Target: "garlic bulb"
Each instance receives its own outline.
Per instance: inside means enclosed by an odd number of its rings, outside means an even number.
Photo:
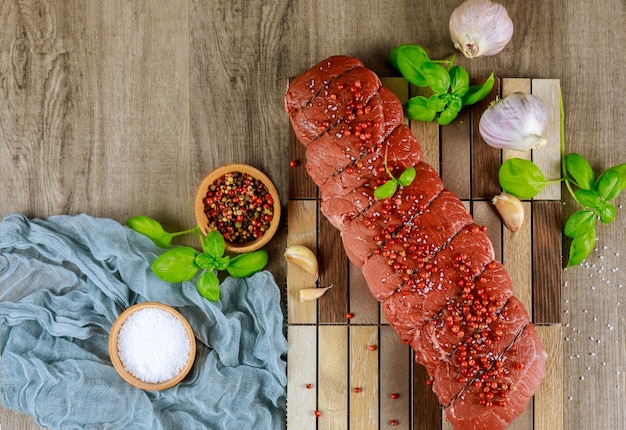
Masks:
[[[513,93],[503,99],[497,101],[482,114],[479,124],[479,132],[486,143],[493,147],[501,149],[511,149],[522,151],[540,148],[547,143],[546,135],[548,114],[546,104],[539,98],[530,94],[518,93]]]
[[[513,24],[506,10],[501,4],[485,0],[467,0],[455,9],[451,15],[449,23],[450,34],[455,47],[462,52],[465,57],[470,58],[494,55],[501,51],[510,40],[513,33]]]
[[[492,202],[501,216],[503,221],[507,228],[514,232],[518,231],[523,223],[524,219],[524,209],[520,200],[516,197],[510,194],[504,192],[492,198]]]

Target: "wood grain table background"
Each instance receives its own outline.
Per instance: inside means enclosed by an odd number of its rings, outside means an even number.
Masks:
[[[267,172],[287,202],[289,125],[282,102],[287,79],[296,75],[333,53],[357,56],[382,77],[393,74],[387,62],[388,52],[399,43],[419,43],[436,59],[454,53],[448,32],[448,17],[460,0],[395,1],[391,0],[318,1],[256,0],[241,1],[157,0],[132,1],[60,0],[56,1],[2,0],[0,4],[0,216],[17,211],[32,217],[84,213],[123,221],[130,216],[143,213],[162,220],[169,229],[182,229],[193,225],[192,202],[195,186],[210,169],[227,162],[247,162]],[[562,0],[546,2],[502,0],[515,24],[514,40],[496,57],[468,60],[457,55],[457,62],[467,68],[471,76],[485,76],[493,70],[500,77],[559,78],[566,111],[566,143],[569,151],[582,153],[598,171],[626,160],[626,118],[625,89],[626,3],[622,0]],[[598,247],[582,266],[563,271],[562,299],[564,387],[564,429],[626,429],[626,283],[625,196],[620,196],[617,222],[598,229]],[[270,267],[280,285],[284,285],[286,268],[282,256],[287,236],[284,230],[268,247],[272,257]],[[37,429],[33,419],[4,409],[0,411],[1,429]],[[563,196],[563,215],[574,211],[571,199]]]

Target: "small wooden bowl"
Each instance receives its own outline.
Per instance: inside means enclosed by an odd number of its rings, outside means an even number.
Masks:
[[[239,253],[251,252],[260,249],[268,243],[277,231],[280,221],[281,211],[281,207],[278,193],[272,181],[263,173],[259,170],[251,166],[244,164],[226,164],[215,169],[206,175],[200,183],[197,189],[194,202],[194,214],[197,222],[201,230],[205,235],[209,232],[208,227],[208,218],[204,211],[205,207],[204,201],[208,190],[208,187],[221,177],[230,172],[237,172],[248,174],[262,182],[266,187],[273,199],[273,218],[269,227],[262,236],[253,241],[242,244],[237,244],[226,241],[226,249],[232,252]]]
[[[155,391],[167,389],[179,383],[189,372],[195,360],[196,348],[195,337],[191,327],[187,321],[180,313],[170,306],[155,302],[145,302],[130,307],[120,314],[114,323],[111,330],[108,341],[108,347],[110,358],[114,367],[118,373],[125,381],[138,388],[145,390],[153,390]],[[119,355],[118,344],[118,336],[123,325],[130,316],[135,312],[147,308],[155,308],[166,311],[179,320],[183,325],[189,337],[190,345],[189,357],[183,368],[176,376],[169,380],[158,383],[154,383],[146,382],[136,377],[125,368]],[[158,330],[157,326],[154,330]]]

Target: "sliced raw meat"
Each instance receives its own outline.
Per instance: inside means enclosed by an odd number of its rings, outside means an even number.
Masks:
[[[462,345],[458,346],[448,360],[431,362],[432,388],[442,406],[446,407],[463,392],[469,384],[478,383],[489,371],[493,367],[497,366],[496,362],[515,340],[518,335],[528,324],[527,312],[520,312],[507,322],[506,330],[502,330],[500,339],[489,344],[485,342],[485,338],[481,337],[475,338],[471,337]],[[491,338],[495,340],[493,335]]]
[[[457,297],[465,285],[473,285],[474,280],[494,258],[494,252],[491,243],[486,235],[475,223],[462,229],[432,260],[423,263],[426,270],[404,282],[399,293],[393,295],[384,300],[382,308],[387,320],[396,330],[405,343],[409,343],[414,337],[423,324],[434,316],[449,302]]]
[[[404,278],[402,274],[396,272],[388,263],[388,259],[380,254],[372,254],[361,268],[363,276],[366,281],[371,292],[378,301],[382,301],[396,293],[404,282]]]
[[[421,148],[406,125],[401,124],[379,145],[372,152],[368,152],[361,158],[329,178],[323,185],[319,185],[323,197],[344,195],[349,192],[370,182],[378,186],[390,179],[383,164],[386,156],[388,165],[398,175],[409,167],[419,164],[422,158]],[[322,137],[310,145],[309,150],[323,139]],[[373,183],[371,179],[377,179]]]
[[[432,200],[440,193],[443,188],[442,182],[436,171],[426,163],[420,162],[415,166],[416,176],[411,185],[400,188],[392,198],[380,201],[374,198],[373,193],[378,182],[374,181],[366,186],[359,187],[346,195],[338,195],[324,196],[320,207],[323,213],[336,228],[343,230],[356,217],[361,215],[367,217],[375,216],[380,217],[404,217],[408,219],[425,209]]]
[[[378,298],[385,299],[412,277],[416,276],[420,262],[410,257],[417,256],[423,258],[428,258],[442,248],[449,238],[455,235],[464,227],[472,223],[472,218],[458,198],[448,190],[443,190],[422,213],[414,217],[394,234],[363,263],[362,270],[365,278],[371,281],[370,287],[373,294]],[[432,220],[437,220],[436,225]]]
[[[329,197],[322,196],[322,200],[319,208],[336,229],[343,230],[347,224],[371,206],[376,200],[374,196],[374,191],[377,186],[377,179],[371,177],[367,183],[342,195],[336,195]]]
[[[322,186],[331,177],[368,153],[368,149],[374,147],[378,142],[380,124],[383,120],[383,103],[379,95],[371,98],[367,106],[355,121],[338,123],[325,133],[308,145],[306,152],[307,164],[307,172],[318,186]]]
[[[446,244],[448,240],[472,222],[472,218],[455,195],[444,189],[423,213],[418,215],[389,236],[363,264],[362,269],[369,276],[374,277],[376,272],[382,269],[379,264],[384,261],[387,265],[385,269],[385,281],[379,283],[375,290],[380,297],[387,297],[393,289],[417,287],[417,290],[427,292],[436,285],[440,285],[440,276],[437,272],[437,266],[427,269],[423,262],[428,260]],[[431,220],[438,220],[437,225]]]
[[[384,87],[380,87],[379,93],[383,102],[384,121],[381,125],[381,136],[389,136],[397,126],[398,127],[402,122],[404,117],[403,114],[403,106],[395,94],[389,89]]]
[[[361,216],[351,221],[345,229],[341,231],[341,236],[345,251],[350,261],[360,268],[378,247],[382,239],[386,234],[391,234],[402,225],[403,221],[398,217],[379,217],[373,216],[369,217]]]
[[[426,366],[430,374],[437,361],[446,360],[453,351],[473,336],[486,336],[496,330],[509,329],[506,322],[511,319],[516,311],[526,319],[525,325],[528,321],[527,313],[519,301],[515,298],[505,299],[502,290],[511,293],[511,288],[480,288],[482,274],[476,282],[464,287],[461,293],[455,300],[444,307],[442,311],[426,323],[420,332],[420,336],[414,337],[411,344],[416,353],[416,357],[420,363]],[[490,276],[490,268],[483,273],[486,277]]]
[[[378,97],[380,85],[380,81],[374,73],[364,67],[358,67],[350,70],[338,77],[322,90],[302,108],[291,112],[290,116],[292,125],[299,139],[306,146],[340,122],[353,122],[365,108],[372,97]]]
[[[473,429],[500,430],[504,429],[523,411],[544,378],[547,355],[532,324],[528,324],[513,344],[486,373],[473,383],[445,409],[447,420],[453,424],[456,429]]]
[[[363,66],[362,62],[355,58],[344,56],[334,56],[322,61],[306,72],[291,80],[288,91],[285,96],[285,107],[288,113],[291,113],[301,109],[305,106],[324,88],[325,88],[338,77],[355,68]]]
[[[371,176],[378,176],[388,180],[384,167],[384,156],[389,151],[388,164],[405,169],[420,162],[422,155],[420,146],[405,125],[398,121],[397,113],[402,111],[402,107],[396,96],[390,90],[380,91],[380,96],[372,99],[365,110],[353,121],[340,123],[307,147],[307,171],[314,181],[321,187],[324,195],[323,185],[329,181],[336,182],[329,193],[335,193],[334,188],[338,186],[347,190],[338,192],[342,194],[366,183]],[[397,131],[399,126],[404,126]]]
[[[444,189],[430,204],[424,211],[413,218],[398,232],[392,245],[385,248],[392,254],[392,259],[401,266],[413,263],[410,268],[416,267],[415,263],[428,260],[443,247],[446,243],[466,226],[472,223],[473,219],[463,204],[452,192]]]
[[[465,388],[467,384],[472,382],[493,367],[495,360],[503,354],[515,340],[518,335],[529,323],[529,317],[521,302],[512,297],[502,309],[500,313],[496,313],[489,324],[465,339],[461,343],[456,345],[448,356],[426,357],[423,350],[416,353],[416,359],[426,367],[433,379],[432,388],[443,407],[451,403]],[[417,347],[422,346],[413,344]]]

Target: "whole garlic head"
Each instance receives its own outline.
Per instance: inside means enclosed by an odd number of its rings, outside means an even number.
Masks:
[[[504,98],[493,103],[481,116],[479,124],[479,132],[487,144],[498,149],[512,149],[520,151],[542,148],[547,142],[546,134],[548,121],[548,113],[546,104],[538,97],[530,94],[520,93],[513,93]]]
[[[486,0],[467,0],[455,9],[451,15],[449,23],[450,34],[455,47],[462,52],[465,57],[470,58],[495,55],[502,50],[512,37],[513,31],[513,23],[506,10],[501,4]]]

